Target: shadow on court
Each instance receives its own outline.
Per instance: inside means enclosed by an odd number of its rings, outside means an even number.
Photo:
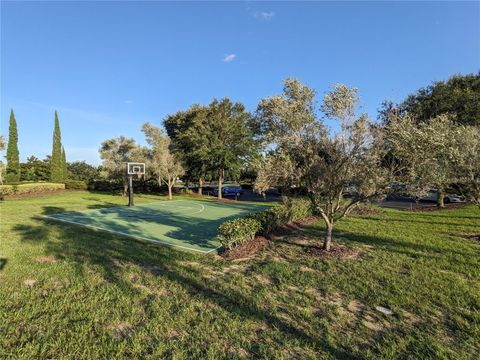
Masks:
[[[45,207],[43,211],[50,221],[57,221],[74,226],[84,226],[89,228],[137,238],[162,244],[168,246],[200,252],[209,252],[221,247],[217,237],[217,228],[225,221],[267,208],[263,206],[254,206],[247,204],[236,204],[208,201],[195,201],[181,200],[173,202],[166,201],[140,205],[132,208],[124,206],[107,207],[79,212],[64,212],[61,208],[53,207]]]

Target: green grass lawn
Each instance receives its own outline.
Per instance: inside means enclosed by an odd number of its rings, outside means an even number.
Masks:
[[[270,248],[247,261],[227,262],[216,256],[184,252],[105,232],[53,222],[39,216],[56,210],[77,211],[125,204],[125,198],[88,192],[69,192],[32,198],[1,201],[0,286],[0,358],[25,359],[52,358],[62,359],[167,358],[183,359],[202,358],[268,358],[283,359],[350,358],[475,359],[480,351],[480,242],[463,238],[462,234],[480,233],[480,211],[472,207],[459,210],[418,213],[385,210],[382,214],[349,218],[337,224],[336,241],[362,250],[358,258],[342,260],[322,260],[307,256],[305,248],[316,243],[324,225],[319,223],[275,241]],[[138,204],[165,199],[157,196],[137,197]],[[393,315],[385,315],[374,309],[381,305],[394,311]]]

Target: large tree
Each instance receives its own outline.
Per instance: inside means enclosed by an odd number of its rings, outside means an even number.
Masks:
[[[50,160],[50,156],[43,160],[39,160],[39,159],[32,155],[32,156],[28,157],[26,162],[21,164],[22,171],[21,172],[21,181],[50,181],[50,167],[51,169]]]
[[[198,182],[198,192],[201,196],[204,181],[210,177],[209,168],[209,164],[206,159],[198,157],[196,152],[208,152],[208,142],[200,136],[191,137],[188,130],[195,127],[197,128],[205,124],[205,118],[208,113],[208,107],[199,105],[192,105],[187,111],[180,111],[165,118],[163,124],[166,130],[167,134],[171,140],[171,149],[181,160],[184,166],[185,172],[185,177],[190,181],[194,181]]]
[[[358,204],[378,196],[383,193],[389,183],[392,171],[388,166],[382,166],[384,151],[381,131],[371,125],[364,114],[356,115],[358,99],[356,89],[338,83],[325,95],[322,108],[326,118],[339,121],[339,129],[334,133],[329,133],[318,116],[315,104],[315,91],[309,88],[296,79],[287,79],[284,84],[284,91],[282,95],[265,99],[260,102],[257,113],[260,126],[265,132],[265,138],[272,149],[262,162],[255,186],[257,191],[264,191],[272,186],[282,185],[288,188],[302,188],[306,190],[314,208],[324,221],[326,226],[326,235],[323,242],[323,248],[328,252],[331,248],[333,230],[336,222],[345,217]],[[351,197],[343,198],[347,191]]]
[[[173,154],[170,149],[171,142],[169,137],[164,135],[161,129],[149,123],[145,123],[142,128],[150,148],[148,152],[148,166],[150,170],[148,170],[156,176],[159,187],[163,184],[167,185],[169,198],[172,201],[172,190],[178,177],[184,174],[184,169],[178,157]]]
[[[58,116],[57,111],[55,111],[54,129],[52,146],[51,163],[50,180],[53,182],[60,183],[64,181],[64,170],[62,158],[62,149],[61,134]]]
[[[126,138],[123,136],[120,137],[106,140],[102,143],[99,150],[102,161],[102,176],[111,181],[120,182],[123,186],[123,195],[126,196],[128,189],[128,181],[126,163],[129,162],[145,162],[147,156],[145,148],[138,145],[133,138]]]
[[[458,169],[459,173],[458,188],[461,194],[465,196],[467,200],[475,204],[480,208],[480,127],[466,127],[462,141],[465,144],[461,154],[460,163]]]
[[[408,96],[406,100],[399,104],[395,104],[389,101],[385,101],[379,111],[379,118],[387,123],[390,114],[405,116],[407,113],[414,118],[417,123],[427,122],[431,119],[443,114],[455,115],[454,120],[456,124],[471,125],[480,126],[480,72],[476,74],[454,75],[446,81],[437,81],[426,87],[421,88],[414,93]]]
[[[198,159],[202,164],[206,164],[206,169],[216,176],[218,183],[218,198],[222,199],[222,186],[226,175],[233,178],[238,178],[243,165],[248,161],[249,157],[256,152],[252,129],[250,128],[251,120],[251,116],[245,109],[241,103],[232,103],[229,99],[225,98],[219,101],[214,99],[209,105],[206,116],[202,116],[200,120],[195,122],[192,126],[185,131],[184,136],[189,137],[196,144],[201,145],[193,149],[192,156]]]
[[[7,182],[16,182],[20,181],[21,172],[20,165],[19,157],[18,140],[18,134],[16,121],[13,110],[11,110],[9,122],[9,136],[8,141],[6,158],[7,162],[6,169],[6,175],[5,177]]]
[[[67,163],[68,173],[68,177],[73,180],[90,181],[94,180],[99,178],[99,169],[96,167],[89,164],[84,161],[74,161],[76,162]]]
[[[471,132],[473,127],[456,124],[453,116],[444,114],[420,123],[413,117],[408,114],[404,116],[392,117],[386,128],[388,133],[387,144],[392,151],[396,162],[402,165],[402,171],[398,174],[405,184],[409,184],[411,192],[415,192],[420,196],[431,188],[435,188],[438,194],[437,207],[444,207],[444,199],[447,189],[452,185],[460,182],[460,169],[466,169],[471,162],[471,170],[473,171],[478,168],[478,163],[475,163],[475,144],[472,150],[472,142],[475,137]],[[467,158],[465,154],[472,154]]]

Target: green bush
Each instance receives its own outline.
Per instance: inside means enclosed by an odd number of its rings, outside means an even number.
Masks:
[[[86,190],[88,189],[88,185],[86,181],[78,180],[65,180],[65,188],[68,189]]]
[[[284,202],[289,212],[289,221],[297,221],[308,217],[313,215],[313,210],[311,202],[308,198],[300,197],[296,198],[284,198]]]
[[[225,222],[219,228],[219,235],[221,243],[227,250],[239,244],[250,239],[253,239],[256,234],[266,236],[278,228],[292,221],[297,221],[313,215],[312,207],[308,198],[285,198],[283,203],[274,206],[264,211],[247,215],[246,217],[236,219]]]
[[[61,190],[65,189],[65,184],[55,183],[25,183],[27,184],[9,185],[0,185],[0,192],[4,195],[14,195],[29,194],[46,192],[50,191]]]
[[[221,224],[218,230],[219,238],[222,245],[225,249],[231,249],[236,246],[246,241],[253,239],[258,231],[260,230],[261,226],[260,222],[255,219],[251,218],[238,218],[233,220],[228,221]]]

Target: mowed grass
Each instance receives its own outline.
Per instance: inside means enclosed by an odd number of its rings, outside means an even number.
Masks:
[[[337,224],[336,242],[362,250],[358,258],[341,260],[323,260],[307,256],[306,248],[316,243],[323,230],[321,222],[275,241],[269,249],[246,261],[227,262],[216,256],[188,253],[85,228],[48,221],[38,215],[60,210],[75,211],[124,204],[125,198],[86,192],[71,192],[1,202],[0,287],[0,358],[29,359],[49,358],[76,359],[152,358],[201,359],[269,358],[282,359],[352,358],[475,359],[480,351],[480,242],[462,238],[462,234],[480,234],[480,211],[474,207],[440,212],[416,213],[388,210],[376,215],[351,217]],[[137,204],[165,199],[157,196],[137,197]],[[394,315],[386,315],[374,309],[377,305],[392,309]]]

